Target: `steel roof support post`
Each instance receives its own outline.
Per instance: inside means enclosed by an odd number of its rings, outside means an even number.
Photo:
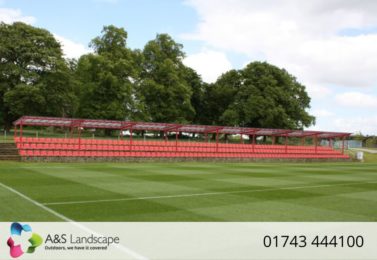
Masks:
[[[78,149],[81,150],[81,127],[78,127],[78,147],[79,145]]]
[[[178,133],[180,132],[176,131],[176,140],[175,149],[177,152],[178,148]]]
[[[168,139],[167,137],[167,133],[168,132],[164,131],[164,139],[165,143],[166,143]]]
[[[316,154],[318,150],[318,148],[317,150],[318,142],[318,138],[316,134],[314,137],[315,151]]]
[[[72,140],[73,136],[74,128],[72,127],[70,127],[70,137]]]
[[[120,138],[122,142],[123,140],[123,130],[121,127],[120,132]]]
[[[122,153],[124,149],[124,143],[123,136],[124,138],[123,131],[123,127],[121,126],[119,135],[120,139],[120,140],[119,144],[122,145],[117,148],[122,151],[118,153],[121,154],[122,154]]]
[[[255,132],[252,136],[252,150],[253,154],[255,151],[255,147],[256,137]]]
[[[332,139],[330,138],[328,139],[329,143],[328,145],[331,149],[332,147]]]
[[[133,139],[133,130],[134,129],[130,128],[130,151],[132,151]]]
[[[216,152],[218,152],[218,142],[219,140],[218,135],[218,131],[220,130],[216,130]]]
[[[205,142],[208,143],[208,134],[209,133],[205,132]]]
[[[275,145],[276,137],[274,136],[272,136],[272,145]]]
[[[343,136],[342,139],[342,153],[344,156],[345,144],[345,136]]]
[[[242,132],[240,136],[241,144],[244,144],[243,136]]]
[[[285,153],[288,153],[288,136],[286,133],[285,138]]]
[[[23,146],[22,139],[23,129],[23,125],[21,121],[20,128],[20,142],[22,148]]]
[[[304,146],[305,144],[305,137],[301,137],[301,145]]]

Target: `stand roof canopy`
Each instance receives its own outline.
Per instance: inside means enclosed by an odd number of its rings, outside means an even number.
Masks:
[[[65,118],[51,117],[28,116],[23,116],[13,123],[16,126],[52,126],[57,127],[76,128],[99,129],[128,130],[139,130],[152,131],[175,132],[202,133],[236,134],[264,136],[277,136],[300,137],[306,137],[315,136],[318,138],[337,138],[349,136],[352,133],[339,132],[313,131],[280,129],[264,128],[237,127],[223,126],[197,125],[166,123],[142,122],[108,120],[84,119]]]

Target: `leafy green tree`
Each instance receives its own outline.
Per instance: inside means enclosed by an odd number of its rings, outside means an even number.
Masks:
[[[46,101],[42,94],[41,90],[39,86],[34,86],[32,87],[26,84],[18,84],[13,88],[5,93],[3,100],[6,106],[9,107],[9,114],[15,118],[18,115],[28,114],[33,115],[41,115],[43,109],[46,105]]]
[[[194,70],[183,65],[184,54],[182,50],[183,46],[177,43],[167,34],[160,34],[146,44],[143,50],[132,50],[127,47],[127,31],[112,25],[104,27],[101,35],[93,39],[90,44],[95,53],[84,55],[78,60],[64,60],[60,45],[48,31],[17,22],[11,25],[0,23],[0,114],[7,129],[13,120],[24,114],[35,115],[70,116],[75,115],[77,110],[79,116],[93,118],[142,120],[166,122],[191,122],[205,124],[219,124],[258,127],[291,128],[301,129],[314,123],[316,119],[306,111],[310,106],[310,100],[303,85],[285,70],[266,63],[257,62],[251,63],[243,70],[232,70],[224,74],[213,84],[205,84]]]
[[[236,122],[224,122],[220,120],[220,119],[224,112],[230,105],[232,103],[233,99],[240,87],[241,83],[241,75],[239,71],[235,70],[231,70],[220,76],[216,83],[207,85],[205,88],[203,101],[205,109],[204,114],[201,121],[202,124],[223,124],[236,125]]]
[[[193,118],[194,110],[191,104],[192,89],[187,81],[186,69],[182,62],[184,55],[181,44],[176,43],[168,34],[159,34],[155,39],[147,43],[143,50],[143,55],[141,79],[138,88],[145,103],[146,112],[148,116],[148,120],[156,122],[188,122]]]
[[[75,108],[75,99],[73,95],[72,75],[66,64],[62,54],[61,46],[50,33],[46,30],[34,27],[20,22],[10,24],[0,23],[0,106],[2,110],[3,122],[6,129],[10,129],[12,121],[23,115],[42,115],[59,116],[72,115]]]
[[[232,71],[224,74],[216,83],[212,91],[215,98],[215,102],[218,106],[218,110],[212,108],[216,116],[220,115],[218,118],[218,122],[223,124],[230,125],[271,128],[278,128],[299,129],[310,126],[315,122],[315,118],[306,111],[310,106],[310,99],[303,85],[297,82],[296,78],[291,75],[285,70],[269,64],[265,62],[254,62],[247,65],[245,69],[238,71]]]
[[[74,76],[74,70],[70,69],[65,63],[60,65],[60,69],[53,73],[46,74],[41,80],[41,84],[40,89],[42,95],[47,103],[42,112],[41,115],[50,115],[64,117],[70,117],[75,115],[78,108],[78,104],[77,89],[79,86]]]
[[[187,119],[191,122],[201,124],[204,120],[206,115],[204,99],[205,91],[207,84],[203,82],[200,76],[196,71],[191,68],[187,67],[183,67],[184,73],[184,79],[187,83],[191,89],[192,93],[192,95],[190,101],[192,106],[195,112],[190,115],[192,116],[189,115]]]
[[[135,59],[136,54],[131,51],[126,45],[127,39],[127,32],[122,28],[118,28],[112,25],[103,27],[101,36],[94,38],[89,45],[94,49],[94,53],[85,55],[80,58],[77,65],[77,77],[81,83],[79,115],[83,117],[92,118],[115,119],[120,120],[133,119],[138,112],[140,100],[133,84],[136,80],[137,74]]]

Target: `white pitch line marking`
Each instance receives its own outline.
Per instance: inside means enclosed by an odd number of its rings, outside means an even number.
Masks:
[[[73,220],[51,209],[29,197],[22,193],[0,182],[0,186],[9,191],[17,195],[25,200],[26,200],[36,206],[46,211],[64,221],[69,222],[74,222]]]
[[[359,182],[349,183],[327,184],[320,185],[302,186],[287,187],[277,188],[272,188],[251,190],[220,192],[197,193],[187,194],[171,195],[151,196],[142,197],[130,198],[108,199],[96,200],[70,201],[60,202],[55,202],[43,203],[43,205],[59,205],[82,204],[98,203],[109,202],[129,201],[146,200],[164,199],[175,198],[193,197],[200,196],[211,196],[229,194],[249,193],[270,191],[287,190],[303,189],[316,188],[330,187],[339,186],[344,186],[362,184],[370,184],[377,183],[377,182]]]
[[[68,222],[71,224],[76,226],[84,231],[98,236],[99,234],[98,233],[83,225],[51,209],[43,204],[16,190],[0,182],[0,186],[5,189],[15,194],[36,206],[48,212],[64,221]],[[117,245],[116,247],[130,256],[135,259],[142,260],[148,260],[148,258],[137,253],[133,251],[125,246],[121,245]]]

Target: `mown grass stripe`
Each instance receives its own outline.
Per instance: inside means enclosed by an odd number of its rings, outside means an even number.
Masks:
[[[260,189],[236,191],[222,192],[211,192],[203,193],[183,194],[172,195],[152,196],[141,197],[129,198],[109,199],[99,200],[74,201],[56,202],[52,202],[42,204],[44,205],[59,205],[80,204],[111,202],[125,201],[146,200],[164,199],[177,198],[193,197],[204,196],[211,196],[231,194],[249,193],[260,192],[264,192],[286,190],[306,189],[319,188],[331,187],[340,186],[358,185],[369,184],[373,184],[377,182],[358,182],[350,183],[328,184],[318,185],[289,187]]]
[[[5,189],[13,193],[29,202],[34,205],[40,208],[53,215],[66,222],[70,222],[70,223],[87,232],[92,234],[99,235],[99,234],[83,225],[79,223],[78,223],[71,219],[42,204],[26,195],[0,182],[0,186]],[[117,248],[122,251],[126,253],[130,256],[135,259],[143,260],[147,260],[148,258],[136,252],[122,245],[116,245]]]
[[[42,204],[26,195],[0,182],[0,186],[5,189],[13,193],[29,202],[34,205],[57,217],[62,220],[68,222],[73,222],[73,220],[57,212]]]

